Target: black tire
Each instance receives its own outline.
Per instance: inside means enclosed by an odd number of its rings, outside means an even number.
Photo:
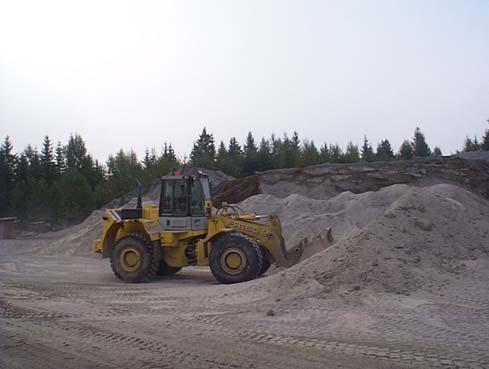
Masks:
[[[148,282],[154,278],[158,269],[157,257],[158,253],[154,251],[153,246],[149,240],[144,236],[140,234],[131,234],[118,240],[114,246],[111,258],[111,266],[114,273],[119,279],[125,282],[132,283]]]
[[[160,276],[172,276],[179,272],[182,268],[183,267],[173,267],[169,266],[162,260],[159,265],[157,272],[157,275]]]
[[[252,238],[246,235],[239,233],[229,233],[222,236],[213,242],[209,263],[211,271],[215,278],[220,282],[225,284],[238,283],[251,280],[256,278],[263,267],[263,255],[257,242]],[[227,263],[230,256],[235,260],[239,259],[240,265],[235,268],[230,267]]]
[[[269,269],[271,265],[271,256],[268,250],[263,247],[260,247],[260,251],[262,252],[263,260],[262,267],[258,275],[260,276],[267,272]]]

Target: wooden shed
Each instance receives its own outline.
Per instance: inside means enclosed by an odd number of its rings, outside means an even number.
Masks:
[[[0,239],[12,239],[16,237],[17,231],[16,226],[17,226],[15,217],[6,217],[4,218],[0,218]]]

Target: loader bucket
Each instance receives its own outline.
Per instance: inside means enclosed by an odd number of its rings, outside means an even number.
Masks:
[[[305,238],[298,244],[302,246],[304,251],[301,257],[301,261],[306,259],[313,255],[326,249],[330,247],[334,242],[334,240],[331,232],[332,230],[330,226],[316,236],[311,238],[312,239]]]
[[[303,246],[301,243],[297,245],[290,250],[285,249],[285,242],[282,236],[277,236],[280,242],[276,242],[272,250],[270,250],[273,258],[275,262],[278,266],[285,267],[290,267],[298,263],[303,253]]]

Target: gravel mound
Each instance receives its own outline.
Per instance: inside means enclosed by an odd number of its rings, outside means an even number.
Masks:
[[[102,230],[102,222],[103,210],[96,210],[81,223],[58,232],[53,232],[42,235],[40,238],[49,240],[44,246],[37,249],[36,253],[40,255],[65,255],[88,256],[95,256],[92,250],[92,242],[96,239],[100,238]]]

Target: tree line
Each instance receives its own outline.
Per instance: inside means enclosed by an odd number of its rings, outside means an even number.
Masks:
[[[18,153],[14,152],[13,144],[7,135],[0,148],[0,216],[15,216],[27,220],[43,220],[62,225],[78,222],[93,210],[101,207],[113,199],[125,195],[134,188],[137,178],[144,184],[170,172],[173,167],[188,165],[210,169],[219,169],[226,173],[237,177],[250,175],[258,171],[283,168],[301,167],[324,163],[351,163],[361,161],[369,162],[395,160],[408,160],[417,157],[438,156],[442,155],[440,148],[430,148],[422,131],[416,127],[412,138],[403,142],[396,152],[387,138],[373,146],[365,135],[362,146],[349,142],[345,149],[336,144],[324,143],[318,148],[313,140],[301,139],[297,132],[279,137],[272,135],[269,139],[263,138],[258,142],[250,131],[242,144],[232,136],[226,145],[222,140],[217,146],[213,135],[204,128],[192,147],[189,157],[182,160],[177,157],[171,144],[165,143],[160,151],[147,149],[143,158],[139,159],[134,151],[119,150],[115,155],[110,155],[105,163],[101,163],[89,154],[85,142],[79,134],[71,135],[66,145],[58,142],[55,146],[48,136],[44,137],[40,150],[30,145]],[[489,128],[480,138],[465,139],[463,151],[489,150]]]

